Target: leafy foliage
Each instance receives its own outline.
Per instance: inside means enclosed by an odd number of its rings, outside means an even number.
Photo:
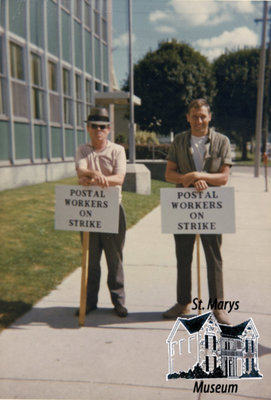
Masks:
[[[214,83],[211,66],[206,57],[205,57],[188,45],[174,40],[170,42],[161,42],[156,51],[150,51],[134,66],[134,86],[136,95],[140,97],[143,104],[135,109],[135,120],[142,130],[153,131],[161,134],[168,135],[170,131],[177,132],[182,131],[186,126],[185,119],[188,104],[195,98],[204,97],[211,103],[214,95]],[[128,91],[128,82],[124,87]]]
[[[216,82],[217,94],[214,100],[213,108],[215,117],[216,127],[231,133],[237,143],[242,144],[243,152],[243,158],[246,158],[246,144],[251,138],[255,132],[257,97],[258,70],[259,62],[259,49],[252,48],[250,49],[244,49],[232,52],[227,52],[218,58],[213,65]]]
[[[206,373],[199,364],[198,362],[194,367],[192,371],[192,369],[190,369],[186,372],[184,371],[180,371],[180,374],[176,373],[170,374],[168,375],[168,379],[176,379],[180,378],[187,379],[204,379],[211,378],[209,379],[220,378],[224,378],[223,371],[220,366],[215,368],[214,371],[210,372],[211,373]]]

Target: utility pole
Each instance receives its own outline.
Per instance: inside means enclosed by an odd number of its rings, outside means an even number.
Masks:
[[[264,1],[263,8],[263,22],[262,37],[260,58],[259,69],[258,89],[257,98],[256,124],[256,136],[255,159],[255,165],[254,176],[257,177],[259,176],[260,156],[261,147],[262,127],[263,106],[264,94],[264,88],[265,70],[266,48],[266,37],[267,23],[268,5],[268,1]]]
[[[129,64],[130,86],[130,113],[129,136],[129,157],[130,163],[134,164],[136,159],[135,152],[135,135],[134,112],[134,103],[133,99],[134,95],[134,85],[133,66],[133,62],[132,39],[132,0],[128,0],[128,15],[129,37]]]

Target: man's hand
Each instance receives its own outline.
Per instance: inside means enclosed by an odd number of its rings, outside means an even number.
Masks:
[[[194,181],[194,186],[198,192],[202,191],[208,188],[208,185],[205,180],[199,179],[201,180],[199,180],[195,182]]]
[[[101,174],[100,175],[95,177],[94,179],[93,177],[93,183],[94,181],[93,185],[95,186],[99,186],[103,188],[109,187],[109,182],[107,177]]]
[[[196,181],[200,179],[200,173],[196,172],[198,171],[195,171],[187,173],[183,175],[182,176],[182,183],[184,187],[188,187],[194,184],[195,182]]]
[[[94,178],[87,177],[85,176],[79,177],[78,182],[80,185],[87,186],[99,186],[103,188],[109,187],[109,182],[107,177],[101,174],[101,175],[98,176]]]
[[[78,178],[78,181],[79,185],[88,186],[93,185],[93,181],[94,181],[92,178],[84,176],[82,176]]]

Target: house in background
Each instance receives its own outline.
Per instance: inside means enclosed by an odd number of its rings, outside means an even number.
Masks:
[[[74,154],[78,145],[88,140],[84,123],[91,107],[95,105],[95,96],[99,93],[106,93],[112,90],[112,0],[0,0],[0,164],[1,182],[0,189],[4,189],[58,179],[75,174],[74,167]],[[108,106],[112,115],[112,107]]]
[[[219,367],[222,369],[224,377],[231,378],[237,378],[251,374],[254,370],[259,372],[258,357],[258,341],[259,335],[252,319],[235,326],[231,326],[219,324],[212,313],[207,313],[189,319],[181,318],[177,319],[167,339],[168,349],[168,376],[185,371],[198,364],[205,373],[213,373]]]

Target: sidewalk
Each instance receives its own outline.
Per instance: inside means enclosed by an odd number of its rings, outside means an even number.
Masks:
[[[128,231],[124,253],[127,305],[130,315],[125,319],[120,319],[113,313],[106,282],[106,266],[104,260],[99,299],[99,309],[86,317],[85,326],[80,328],[74,314],[79,304],[81,272],[79,268],[63,281],[61,285],[9,328],[0,334],[0,399],[73,399],[110,400],[197,399],[271,399],[271,342],[270,338],[271,324],[270,300],[271,286],[270,271],[271,251],[271,185],[269,179],[269,192],[265,192],[264,177],[254,178],[252,169],[245,173],[239,168],[234,168],[229,185],[235,187],[236,215],[236,234],[223,235],[223,244],[225,300],[239,300],[239,310],[231,312],[230,316],[233,324],[238,324],[252,317],[260,335],[259,358],[260,371],[265,377],[261,380],[245,380],[239,381],[219,380],[214,383],[238,383],[238,394],[227,394],[193,393],[194,381],[182,379],[166,381],[168,369],[168,358],[166,341],[174,322],[163,320],[161,314],[176,302],[176,266],[173,236],[161,233],[160,206],[154,210]],[[205,260],[201,250],[202,299],[208,301]],[[196,255],[193,264],[193,297],[197,297],[196,272]]]

